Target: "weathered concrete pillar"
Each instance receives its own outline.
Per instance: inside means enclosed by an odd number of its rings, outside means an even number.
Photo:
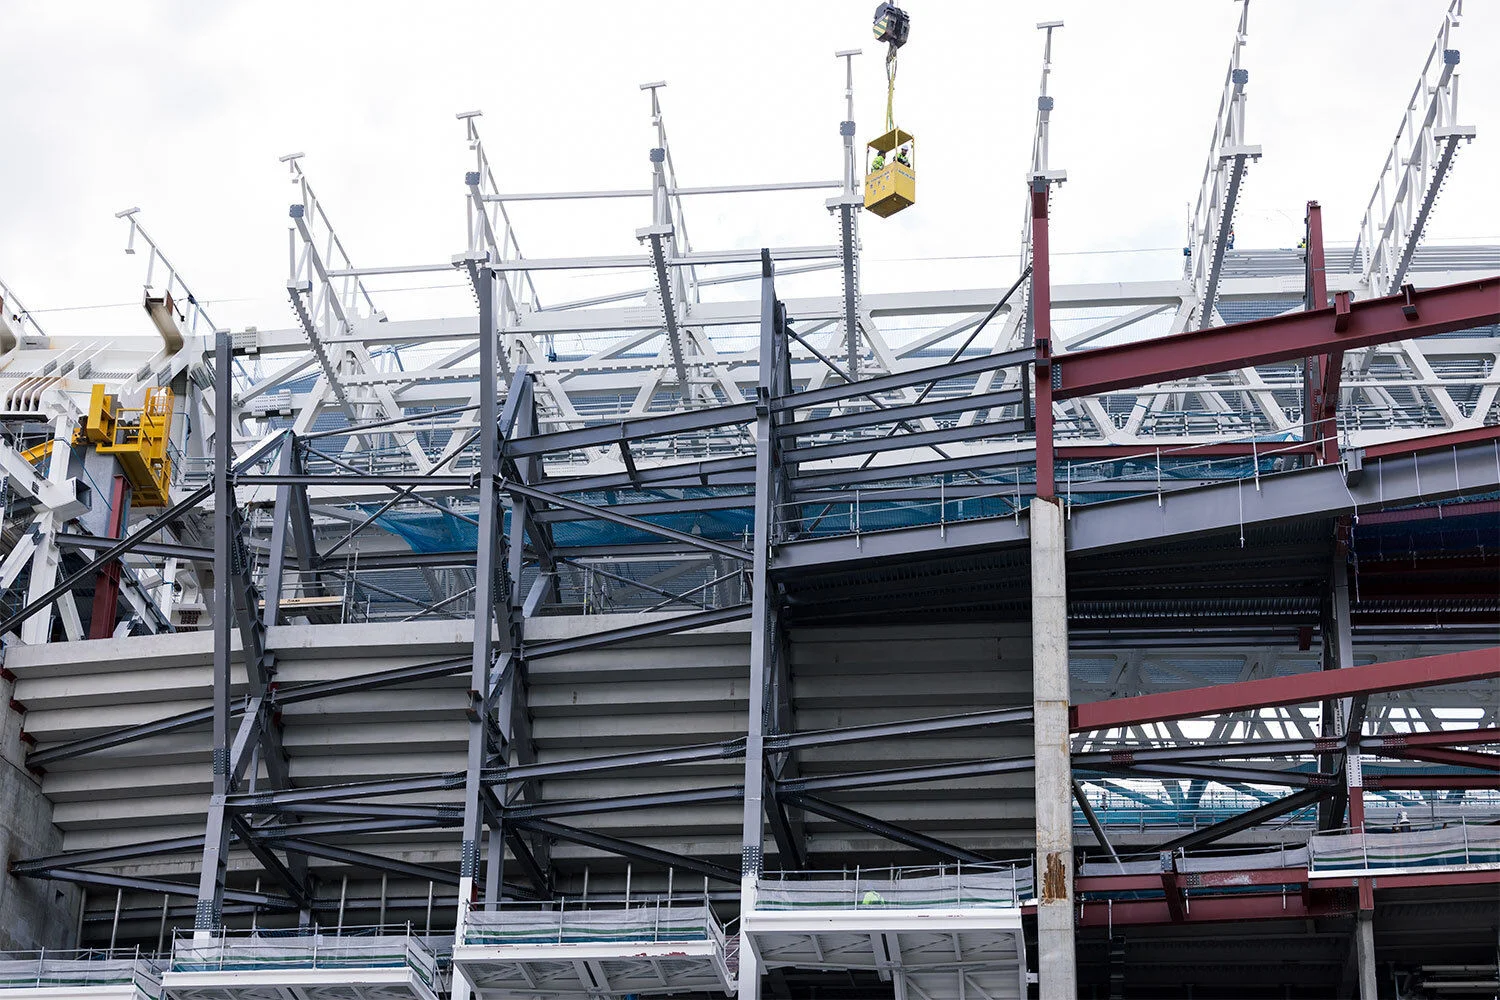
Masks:
[[[1358,968],[1359,997],[1363,1000],[1374,1000],[1378,997],[1376,972],[1373,921],[1374,906],[1372,885],[1368,879],[1361,879],[1358,889],[1359,907],[1354,931],[1356,956]]]
[[[1036,841],[1037,847],[1036,872],[1040,999],[1045,1000],[1072,1000],[1077,996],[1073,891],[1072,791],[1069,734],[1069,667],[1063,508],[1059,500],[1034,498],[1030,508]]]
[[[12,680],[0,675],[0,952],[71,948],[76,945],[75,936],[81,894],[78,888],[69,884],[12,875],[4,869],[5,860],[58,854],[62,849],[62,834],[52,822],[52,807],[34,778],[24,770],[24,752],[19,737],[24,716],[7,707],[14,696]]]

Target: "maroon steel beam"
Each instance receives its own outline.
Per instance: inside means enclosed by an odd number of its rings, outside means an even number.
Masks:
[[[1336,418],[1339,401],[1343,353],[1340,349],[1309,358],[1307,368],[1308,391],[1305,439],[1316,444],[1320,460],[1325,464],[1338,461],[1337,425]],[[1321,309],[1329,305],[1320,204],[1311,200],[1307,205],[1307,309]],[[1341,292],[1335,304],[1335,318],[1345,315],[1349,309],[1350,297],[1348,292]]]
[[[1407,747],[1400,749],[1383,749],[1379,751],[1382,756],[1413,760],[1492,771],[1500,771],[1500,755],[1480,753],[1436,747]]]
[[[96,576],[90,623],[89,639],[104,639],[112,637],[115,628],[118,606],[121,566],[120,560],[111,560],[103,565]],[[116,475],[113,480],[108,524],[106,533],[108,538],[117,540],[123,537],[130,493],[129,481],[122,475]]]
[[[1239,894],[1227,896],[1194,896],[1184,922],[1192,924],[1274,919],[1298,920],[1353,913],[1347,894],[1315,894],[1308,900],[1301,894],[1268,893],[1264,894]],[[1147,900],[1090,901],[1079,904],[1078,926],[1091,927],[1174,923],[1166,899]]]
[[[1389,735],[1377,737],[1364,737],[1360,742],[1362,749],[1377,751],[1392,748],[1471,745],[1476,744],[1500,744],[1500,728],[1478,728],[1462,730]]]
[[[1404,455],[1419,451],[1428,451],[1500,439],[1500,427],[1489,426],[1464,430],[1409,438],[1368,446],[1363,449],[1365,459],[1369,460],[1396,455]]]
[[[1500,676],[1500,646],[1424,657],[1347,667],[1334,671],[1320,671],[1081,704],[1070,709],[1072,731],[1077,732],[1118,728],[1130,725],[1220,714],[1233,711],[1291,705],[1371,693],[1467,682]]]
[[[1472,501],[1451,503],[1433,507],[1405,508],[1387,511],[1374,511],[1360,514],[1360,526],[1415,521],[1500,513],[1500,500]],[[1361,573],[1365,571],[1367,565],[1362,562]]]
[[[1409,287],[1394,296],[1351,302],[1346,309],[1340,304],[1248,322],[1079,352],[1054,359],[1053,366],[1060,371],[1053,384],[1052,398],[1062,400],[1261,364],[1296,359],[1474,327],[1500,321],[1500,276],[1417,291]]]
[[[1306,866],[1266,869],[1232,870],[1193,873],[1193,888],[1239,888],[1257,886],[1301,885],[1307,882]],[[1079,893],[1088,892],[1098,893],[1136,891],[1155,891],[1161,889],[1161,876],[1154,874],[1112,875],[1080,876],[1075,879],[1075,888]]]
[[[1050,246],[1048,228],[1048,203],[1051,185],[1046,180],[1038,178],[1031,181],[1032,245],[1031,314],[1033,319],[1035,358],[1035,427],[1036,497],[1047,499],[1055,497],[1055,478],[1053,398],[1054,372],[1052,366],[1050,312]]]
[[[1293,454],[1305,454],[1314,452],[1312,446],[1301,442],[1259,442],[1255,444],[1231,442],[1201,445],[1171,445],[1156,449],[1144,448],[1140,445],[1068,445],[1055,448],[1058,459],[1086,461],[1128,460],[1134,458],[1153,461],[1157,458],[1180,457],[1189,459],[1231,457],[1266,457]]]
[[[1390,790],[1437,790],[1448,789],[1483,790],[1500,789],[1500,775],[1450,774],[1423,774],[1419,775],[1365,775],[1365,783],[1367,788]]]
[[[1471,869],[1458,871],[1440,872],[1416,872],[1397,874],[1379,873],[1373,881],[1372,891],[1402,888],[1421,888],[1466,885],[1483,885],[1500,883],[1500,869]],[[1371,882],[1370,878],[1350,877],[1319,878],[1310,883],[1316,888],[1351,888]]]

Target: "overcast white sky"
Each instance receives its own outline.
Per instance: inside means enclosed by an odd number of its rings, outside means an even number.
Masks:
[[[286,209],[294,194],[278,155],[304,150],[306,167],[358,264],[442,262],[463,248],[465,143],[454,113],[477,108],[504,187],[515,191],[645,186],[652,135],[642,81],[667,79],[663,102],[676,165],[684,185],[838,177],[844,72],[833,51],[857,46],[857,117],[861,141],[881,131],[884,99],[880,49],[868,32],[873,0],[426,3],[240,2],[34,2],[6,3],[7,58],[0,65],[0,116],[9,142],[0,167],[6,222],[0,233],[0,272],[51,332],[149,332],[140,308],[75,308],[138,301],[142,259],[122,255],[125,227],[112,214],[132,204],[221,325],[292,326],[286,295]],[[1056,272],[1061,280],[1172,277],[1181,263],[1180,248],[1186,213],[1198,190],[1239,7],[1228,0],[908,1],[914,28],[900,61],[896,119],[919,138],[920,204],[891,220],[864,218],[865,290],[1008,284],[1016,251],[1041,49],[1037,20],[1065,19],[1055,41],[1053,163],[1070,177],[1054,200]],[[1236,228],[1239,246],[1294,246],[1305,200],[1322,200],[1328,239],[1350,241],[1448,0],[1251,0],[1247,137],[1266,153],[1249,175]],[[1460,155],[1429,230],[1430,240],[1500,240],[1500,0],[1471,0],[1454,40],[1463,53],[1462,119],[1480,134]],[[694,200],[688,218],[699,249],[833,242],[822,192]],[[645,202],[522,205],[514,212],[529,256],[632,252]],[[464,309],[459,296],[394,290],[379,299],[393,319]],[[561,277],[561,294],[594,292],[589,277]],[[385,280],[396,289],[451,280],[429,275]]]

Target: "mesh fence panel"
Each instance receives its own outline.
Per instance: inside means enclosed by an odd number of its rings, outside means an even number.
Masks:
[[[1427,867],[1439,867],[1481,864],[1500,864],[1500,826],[1460,826],[1441,829],[1403,831],[1391,833],[1357,833],[1317,835],[1310,839],[1309,846],[1313,869],[1321,871],[1345,869]]]
[[[711,937],[714,924],[706,906],[700,905],[647,906],[613,909],[546,909],[520,908],[469,912],[464,929],[464,943],[472,945],[619,942],[657,943],[707,940]]]
[[[993,906],[1012,907],[1033,894],[1031,869],[1027,867],[1001,871],[980,871],[916,877],[785,880],[764,880],[757,885],[757,909],[837,908],[842,907],[952,908]]]
[[[86,959],[43,958],[0,960],[0,988],[61,988],[81,986],[121,985],[136,982],[147,996],[156,997],[160,995],[159,971],[152,963],[131,958]]]
[[[319,969],[393,968],[411,967],[430,987],[436,984],[436,962],[431,953],[416,939],[404,936],[361,936],[312,935],[293,937],[233,937],[204,940],[181,938],[175,942],[171,962],[171,972],[184,972]]]

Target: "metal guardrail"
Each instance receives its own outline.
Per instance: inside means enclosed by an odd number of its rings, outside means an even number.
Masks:
[[[1427,829],[1397,829],[1391,832],[1352,832],[1315,835],[1309,839],[1310,876],[1366,871],[1484,866],[1500,868],[1500,825],[1472,825],[1462,821],[1458,825]]]
[[[649,898],[620,903],[567,901],[502,903],[496,910],[471,910],[465,917],[461,939],[463,944],[478,946],[605,943],[655,944],[710,940],[722,948],[727,946],[724,926],[701,896]]]
[[[1253,480],[1258,490],[1262,478],[1291,470],[1295,458],[1326,440],[1271,441],[1254,437],[1145,449],[1098,461],[1058,461],[1056,491],[1068,509],[1104,502],[1126,495],[1157,495],[1159,502],[1166,492],[1212,483]],[[1034,468],[1028,464],[1003,473],[975,477],[962,488],[943,479],[924,488],[939,491],[937,499],[902,500],[917,487],[904,485],[847,490],[847,498],[803,499],[778,503],[774,518],[782,538],[857,535],[924,525],[941,525],[1005,516],[1019,517],[1034,488]],[[1229,444],[1249,447],[1249,455],[1215,457],[1208,450]],[[996,453],[996,462],[1005,461],[1005,453]]]
[[[0,953],[0,995],[6,989],[72,989],[81,987],[134,985],[140,993],[152,1000],[159,1000],[161,993],[160,977],[163,961],[160,957],[136,947],[128,949],[98,949],[52,950]]]
[[[936,909],[980,907],[1015,907],[1034,894],[1034,875],[1030,864],[998,863],[957,864],[940,866],[769,873],[757,882],[756,910],[781,910],[878,907],[885,908]]]
[[[434,992],[439,988],[436,955],[408,926],[345,928],[336,933],[262,930],[224,930],[211,937],[196,937],[192,929],[180,928],[175,932],[167,973],[200,973],[281,970],[291,973],[304,970],[357,969],[410,969]]]

